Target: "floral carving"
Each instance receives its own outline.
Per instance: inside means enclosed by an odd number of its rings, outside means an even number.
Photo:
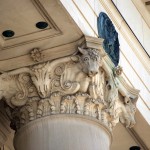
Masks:
[[[71,95],[67,95],[62,98],[61,107],[61,113],[65,113],[68,114],[71,113],[69,114],[74,113],[76,112],[75,97],[76,96]]]
[[[44,57],[44,56],[41,51],[37,48],[35,48],[30,52],[32,59],[36,62],[38,62],[43,61]]]
[[[61,64],[57,66],[54,71],[56,75],[60,76],[64,73],[65,69],[65,65],[63,64]]]
[[[76,96],[76,100],[75,101],[77,109],[77,114],[82,114],[83,116],[84,113],[85,108],[84,110],[84,108],[86,100],[86,99],[90,97],[87,93],[77,93]]]
[[[86,102],[85,106],[85,110],[84,114],[92,117],[96,117],[96,112],[97,108],[96,110],[96,104],[93,102],[96,100],[89,98]]]
[[[60,113],[61,99],[62,93],[60,92],[55,92],[51,94],[51,98],[50,98],[49,102],[51,106],[51,111],[52,109],[51,113],[54,114],[59,114]]]
[[[115,77],[116,76],[120,76],[122,74],[123,70],[121,66],[116,66],[118,67],[115,67],[113,71]]]
[[[57,59],[51,62],[42,63],[34,66],[19,69],[0,75],[0,99],[4,98],[9,107],[9,113],[13,128],[17,129],[21,127],[29,122],[42,117],[51,115],[64,114],[75,114],[89,116],[94,118],[105,125],[111,130],[119,121],[126,125],[128,127],[132,127],[135,123],[134,117],[135,113],[135,104],[138,97],[138,92],[135,90],[130,88],[130,90],[126,89],[127,85],[125,87],[120,81],[122,68],[118,66],[114,69],[112,71],[104,58],[103,60],[104,54],[98,50],[94,49],[85,49],[79,48],[79,53],[75,55],[63,58]],[[34,49],[33,56],[36,61],[41,61],[40,52],[36,49]],[[35,53],[38,53],[37,57]]]

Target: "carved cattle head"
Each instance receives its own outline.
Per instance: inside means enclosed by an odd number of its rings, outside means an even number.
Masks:
[[[85,73],[90,77],[92,77],[96,75],[99,71],[99,67],[102,66],[102,62],[101,58],[100,53],[98,50],[94,49],[86,49],[78,48],[80,53],[82,54],[80,61],[83,68],[83,72]]]
[[[39,96],[42,98],[48,97],[50,90],[50,79],[48,69],[48,62],[46,65],[45,63],[43,67],[43,63],[42,65],[38,65],[37,68],[34,68],[32,69],[33,73],[31,76],[31,78],[33,82],[37,89]]]
[[[130,128],[134,126],[136,122],[135,123],[135,119],[134,116],[135,118],[136,107],[136,103],[137,99],[132,99],[129,97],[125,97],[124,100],[124,104],[125,108],[124,106],[125,109],[123,111],[123,116],[120,117],[120,121],[126,125],[126,127],[129,127]]]

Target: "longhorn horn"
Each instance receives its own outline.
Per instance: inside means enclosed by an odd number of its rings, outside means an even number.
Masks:
[[[27,68],[23,68],[15,70],[9,72],[5,72],[4,74],[7,73],[9,75],[16,75],[22,73],[28,73],[32,74],[32,72],[29,68],[25,67]]]
[[[79,52],[84,55],[86,55],[88,53],[85,49],[78,47]]]

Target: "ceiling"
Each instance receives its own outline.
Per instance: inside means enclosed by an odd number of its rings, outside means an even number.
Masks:
[[[58,54],[58,56],[47,56],[47,53],[51,48],[62,45],[72,42],[75,42],[81,38],[83,34],[77,27],[72,19],[65,10],[59,2],[60,1],[48,0],[50,1],[42,0],[21,0],[21,4],[19,0],[14,1],[12,0],[1,0],[0,15],[0,45],[1,45],[0,52],[0,71],[2,72],[14,69],[25,66],[32,65],[35,63],[32,60],[29,55],[30,51],[35,48],[39,48],[40,50],[45,51],[45,61],[50,59],[60,57],[56,50],[55,51],[54,55]],[[48,27],[44,29],[40,29],[36,27],[36,23],[40,22],[42,21],[48,23]],[[12,37],[5,37],[1,34],[7,30],[11,30],[16,34]],[[73,49],[68,53],[68,54],[73,53]],[[64,51],[64,55],[66,55],[65,50]],[[66,49],[66,53],[68,52]]]

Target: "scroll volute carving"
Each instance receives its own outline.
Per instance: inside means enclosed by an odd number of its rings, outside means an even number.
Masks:
[[[28,98],[32,92],[36,90],[35,89],[34,85],[32,85],[32,80],[31,82],[30,75],[27,73],[22,73],[14,75],[9,75],[9,73],[5,73],[0,76],[0,84],[1,82],[0,91],[0,99],[5,98],[6,101],[9,106],[13,108],[13,107],[18,106],[18,107],[21,106],[25,105],[28,99]]]
[[[124,98],[120,97],[119,91],[122,87],[120,85],[118,76],[120,76],[122,69],[118,70],[114,70],[109,67],[103,58],[103,57],[107,55],[99,50],[90,48],[84,49],[79,47],[77,55],[75,55],[57,59],[51,62],[48,62],[29,67],[19,69],[0,76],[0,98],[4,97],[7,103],[11,108],[11,117],[17,129],[25,124],[35,119],[49,115],[66,114],[72,114],[85,115],[96,118],[111,130],[119,121],[119,120],[123,123],[128,127],[132,127],[135,123],[134,117],[135,109],[135,104],[128,91],[123,92],[125,93],[129,93],[124,95]]]

